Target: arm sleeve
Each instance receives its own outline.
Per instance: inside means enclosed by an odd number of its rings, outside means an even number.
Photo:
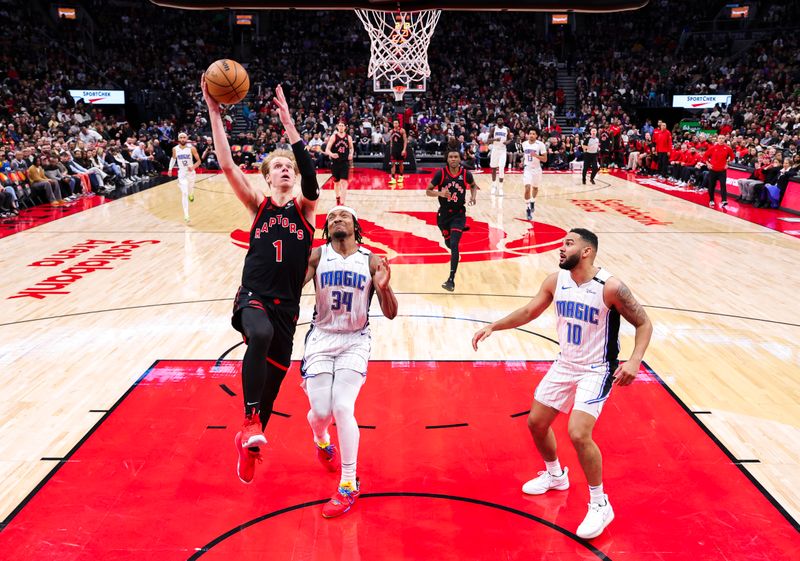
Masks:
[[[434,186],[439,187],[442,181],[442,170],[437,170],[439,171],[436,171],[431,181],[431,182]]]
[[[310,154],[306,151],[302,140],[292,143],[292,150],[301,175],[301,188],[303,196],[307,199],[313,201],[319,198],[320,192],[316,174]]]

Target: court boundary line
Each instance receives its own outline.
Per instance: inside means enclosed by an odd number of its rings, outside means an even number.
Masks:
[[[0,323],[0,328],[19,324],[93,314],[165,306],[195,304],[215,302],[233,301],[233,298],[215,298],[198,300],[182,301],[140,305],[72,313],[38,318],[32,318],[10,322]],[[701,310],[695,310],[647,304],[642,304],[642,307],[695,314],[703,314],[751,321],[762,322],[793,327],[800,327],[800,323],[793,323],[776,320]],[[429,296],[460,297],[469,296],[503,298],[520,298],[529,299],[533,296],[527,295],[481,293],[452,293],[430,292],[395,292],[395,295],[406,296]],[[303,293],[300,297],[314,297],[315,293]],[[382,313],[368,316],[372,318],[383,318]],[[479,322],[485,322],[482,320],[471,320]],[[307,322],[297,325],[307,325]],[[464,318],[452,318],[456,319],[466,319]]]

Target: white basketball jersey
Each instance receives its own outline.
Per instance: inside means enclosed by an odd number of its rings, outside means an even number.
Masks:
[[[175,156],[179,174],[188,172],[193,162],[192,151],[190,146],[188,143],[184,148],[179,145],[175,146]]]
[[[316,304],[312,323],[314,327],[333,332],[358,332],[368,327],[368,312],[373,292],[372,279],[369,266],[370,252],[362,247],[353,254],[345,258],[334,250],[330,244],[325,244],[321,250],[320,260],[315,275]]]
[[[579,287],[573,280],[568,270],[561,270],[558,275],[554,301],[557,315],[557,329],[560,348],[559,360],[585,365],[591,365],[617,361],[619,352],[619,343],[618,336],[620,321],[620,316],[618,312],[607,307],[603,299],[604,284],[612,275],[601,268],[593,278]]]
[[[508,128],[495,126],[493,134],[493,150],[506,151],[507,149],[506,142],[508,139]]]
[[[532,143],[526,140],[522,145],[524,156],[524,164],[525,170],[541,170],[541,161],[537,156],[547,155],[547,149],[543,142],[537,140]]]

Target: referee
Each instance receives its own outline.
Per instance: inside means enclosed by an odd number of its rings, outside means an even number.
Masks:
[[[597,128],[591,128],[589,138],[585,140],[582,146],[584,152],[583,161],[584,159],[584,164],[582,172],[582,182],[585,186],[588,168],[591,168],[591,173],[590,180],[591,184],[595,184],[595,178],[598,172],[598,152],[600,143],[597,137]]]

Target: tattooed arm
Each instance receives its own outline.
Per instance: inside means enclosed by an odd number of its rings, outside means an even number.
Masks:
[[[625,284],[613,276],[604,286],[604,299],[609,308],[615,309],[630,323],[636,328],[635,337],[635,347],[628,360],[617,368],[614,374],[614,383],[622,386],[629,385],[635,378],[646,349],[649,344],[653,330],[651,322],[645,311]]]

